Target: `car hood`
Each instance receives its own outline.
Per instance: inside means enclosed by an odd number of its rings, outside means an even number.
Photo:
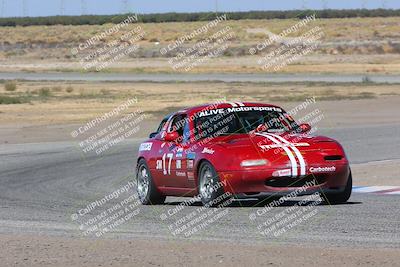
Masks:
[[[290,161],[294,158],[298,161],[300,160],[305,162],[307,166],[321,166],[332,163],[331,159],[335,161],[335,164],[347,164],[347,160],[343,149],[339,143],[333,139],[323,136],[317,136],[302,134],[257,133],[255,134],[242,134],[227,136],[221,136],[212,140],[213,148],[218,148],[222,154],[230,155],[226,160],[232,166],[239,166],[241,161],[246,160],[260,159],[261,158],[267,159],[271,167],[286,168],[290,165]],[[218,161],[224,161],[224,159],[219,158]]]
[[[331,143],[337,143],[334,139],[324,136],[316,136],[304,134],[296,134],[274,133],[263,133],[249,134],[242,134],[226,136],[221,136],[213,139],[213,143],[229,148],[233,149],[237,147],[252,146],[260,147],[261,146],[271,146],[272,149],[275,145],[279,146],[281,144],[294,145],[300,147],[311,147],[316,144],[333,142]]]

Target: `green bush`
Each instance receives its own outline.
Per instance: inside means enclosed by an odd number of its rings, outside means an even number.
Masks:
[[[7,81],[4,85],[5,90],[8,91],[15,91],[17,89],[17,85],[15,81]]]
[[[62,91],[62,87],[58,86],[54,86],[53,88],[52,86],[52,91],[57,92],[61,92]]]
[[[41,88],[38,93],[40,97],[47,97],[51,96],[51,90],[48,88]]]
[[[19,97],[13,97],[0,95],[0,104],[18,104],[25,103],[26,101]]]

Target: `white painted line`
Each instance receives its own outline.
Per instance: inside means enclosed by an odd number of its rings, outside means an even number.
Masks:
[[[400,195],[400,186],[354,186],[352,191],[355,193],[373,193],[387,195]],[[381,192],[383,191],[388,191],[386,192]]]
[[[368,187],[355,188],[354,187],[353,192],[364,193],[370,193],[377,192],[385,190],[390,190],[398,188],[400,189],[400,187],[398,186],[366,186]]]
[[[398,191],[395,191],[386,193],[384,194],[393,195],[400,195],[400,189],[399,187]]]

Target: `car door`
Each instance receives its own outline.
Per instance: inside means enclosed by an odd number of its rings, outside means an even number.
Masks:
[[[168,127],[168,131],[175,131],[179,133],[179,138],[174,142],[166,142],[163,153],[162,157],[163,173],[167,179],[166,182],[167,186],[171,187],[182,188],[186,188],[191,187],[191,183],[188,181],[187,166],[187,151],[189,147],[189,136],[190,132],[189,127],[189,123],[187,119],[187,115],[184,113],[173,116]]]
[[[166,154],[165,143],[162,137],[163,132],[165,132],[167,127],[167,123],[170,117],[167,117],[162,120],[156,132],[150,134],[150,138],[152,139],[152,148],[150,156],[148,160],[148,164],[153,178],[158,186],[166,186],[166,180],[163,171],[162,159],[165,152]]]

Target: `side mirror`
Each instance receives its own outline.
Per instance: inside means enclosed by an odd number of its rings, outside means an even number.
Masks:
[[[309,132],[311,129],[311,125],[307,123],[302,123],[301,125],[300,123],[300,128],[303,133]]]
[[[159,133],[156,132],[152,132],[154,133],[150,133],[149,138],[153,138]]]
[[[169,132],[165,134],[164,139],[164,140],[168,142],[172,142],[178,139],[179,137],[179,136],[178,132],[174,131],[173,132]]]

